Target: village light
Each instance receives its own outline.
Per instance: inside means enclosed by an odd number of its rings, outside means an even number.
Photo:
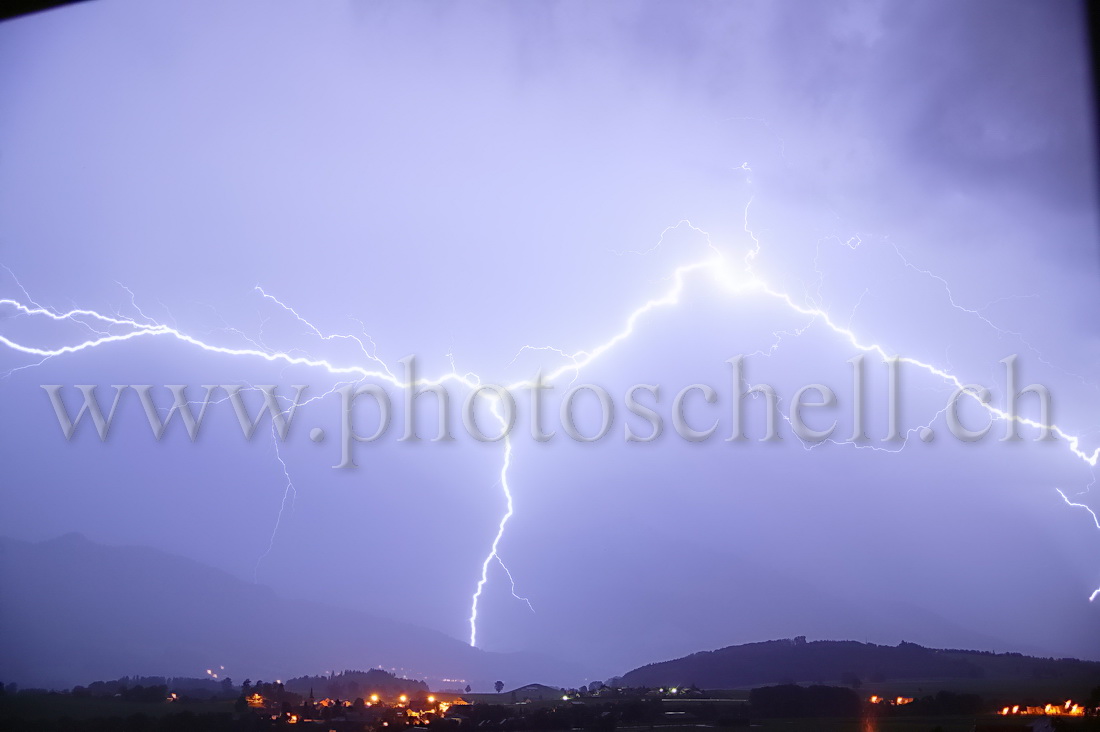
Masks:
[[[435,701],[435,697],[433,696],[428,696],[428,699],[427,699],[429,703],[434,703]]]
[[[371,694],[370,699],[372,703],[376,703],[380,700],[378,694]]]
[[[399,701],[403,703],[407,702],[407,697],[404,693],[399,696]]]

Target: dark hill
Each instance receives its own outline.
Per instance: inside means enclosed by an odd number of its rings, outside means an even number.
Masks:
[[[738,645],[644,666],[629,672],[623,677],[623,684],[629,686],[695,685],[706,688],[734,688],[795,682],[842,683],[858,678],[863,681],[929,680],[1047,678],[1093,678],[1100,682],[1100,663],[1068,659],[1059,660],[1029,657],[1014,653],[995,654],[987,652],[932,649],[904,642],[894,647],[849,641],[806,641],[800,638]]]

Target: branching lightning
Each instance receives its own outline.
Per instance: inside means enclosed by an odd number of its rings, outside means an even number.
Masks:
[[[451,370],[436,377],[403,382],[380,356],[375,342],[368,335],[326,334],[293,308],[257,286],[256,290],[263,299],[273,302],[322,341],[346,341],[355,344],[365,361],[359,364],[338,364],[300,349],[277,351],[231,328],[252,346],[239,349],[213,343],[151,318],[137,307],[132,291],[123,286],[141,320],[76,308],[59,312],[36,303],[16,280],[25,300],[0,299],[0,312],[6,309],[19,316],[77,323],[88,333],[84,340],[52,348],[24,344],[0,333],[0,346],[38,360],[9,370],[6,375],[54,358],[139,339],[172,339],[212,354],[249,358],[322,370],[348,384],[373,379],[403,390],[452,382],[473,390],[483,383],[476,373],[459,373],[452,360]],[[961,390],[965,383],[948,369],[910,357],[894,356],[882,345],[864,339],[852,329],[851,319],[843,326],[820,304],[801,304],[791,294],[771,286],[754,271],[753,264],[762,246],[748,224],[750,200],[745,209],[745,231],[751,243],[741,260],[731,260],[711,242],[709,234],[685,219],[662,231],[655,245],[645,250],[617,252],[645,255],[661,246],[667,233],[684,225],[704,237],[711,256],[674,268],[667,279],[671,282],[663,293],[642,303],[627,316],[621,329],[585,351],[570,352],[551,346],[522,345],[516,355],[531,351],[551,351],[567,361],[543,377],[548,384],[568,376],[575,380],[583,369],[636,334],[644,317],[657,310],[678,305],[689,280],[707,275],[730,295],[763,297],[783,304],[790,311],[807,319],[803,328],[775,332],[776,342],[762,355],[771,355],[785,335],[799,335],[815,323],[822,325],[842,341],[861,352],[887,360],[893,358],[943,380],[945,384]],[[516,593],[514,577],[500,557],[500,546],[515,509],[509,473],[513,460],[513,443],[507,434],[502,441],[502,454],[498,482],[506,505],[485,557],[471,599],[469,618],[470,644],[477,646],[479,604],[495,561],[510,579],[512,595],[532,608],[530,600]],[[1093,468],[1100,459],[1100,447],[1090,452],[1081,446],[1081,438],[1054,424],[1047,425],[978,401],[992,419],[1013,421],[1034,429],[1048,429],[1065,443],[1072,455]],[[901,258],[907,267],[942,283],[953,307],[978,317],[1001,334],[1020,335],[998,327],[979,311],[959,306],[944,279]],[[256,565],[270,552],[287,504],[295,489],[276,442],[276,454],[287,480],[270,544]],[[1073,502],[1059,489],[1059,493],[1069,506],[1086,509],[1099,529],[1100,520],[1089,506]],[[507,425],[495,401],[490,411],[503,428]],[[521,381],[506,386],[511,391],[531,386],[533,382]],[[863,243],[857,236],[842,243],[853,249]],[[310,400],[325,398],[338,387]],[[1100,596],[1100,587],[1088,599]]]

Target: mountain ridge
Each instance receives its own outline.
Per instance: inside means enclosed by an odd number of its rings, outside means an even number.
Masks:
[[[440,632],[315,601],[282,597],[269,586],[249,583],[221,569],[152,548],[101,545],[72,532],[40,543],[0,537],[0,627],[9,631],[0,634],[0,680],[57,688],[128,675],[202,675],[206,669],[236,678],[283,678],[331,669],[382,667],[441,686],[449,678],[486,689],[494,680],[546,676],[563,685],[586,675],[571,664],[533,653],[497,653],[482,651]]]

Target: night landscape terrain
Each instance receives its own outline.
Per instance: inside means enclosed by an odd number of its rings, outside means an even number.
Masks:
[[[19,0],[0,4],[0,732],[401,732],[722,732],[1009,732],[1100,731],[1100,1],[1068,0]]]
[[[406,709],[426,714],[418,722],[443,727],[460,714],[507,728],[557,729],[561,726],[686,726],[681,714],[692,714],[692,724],[740,725],[750,719],[803,718],[815,720],[800,728],[784,721],[784,729],[846,729],[846,718],[874,719],[875,729],[916,729],[931,718],[944,729],[970,729],[971,720],[1011,707],[1044,708],[1052,701],[1076,700],[1080,708],[1100,706],[1100,662],[1027,656],[1022,653],[928,648],[906,641],[893,646],[800,637],[732,646],[641,666],[605,680],[588,680],[578,665],[543,655],[483,652],[437,632],[315,602],[284,599],[272,590],[182,558],[147,549],[103,546],[75,533],[39,544],[0,539],[0,583],[24,591],[0,595],[0,620],[4,627],[42,627],[42,633],[5,633],[0,641],[0,677],[21,680],[4,686],[0,716],[10,729],[173,729],[263,729],[312,715],[339,730],[379,723],[367,710],[385,711],[387,723],[397,724]],[[314,668],[332,658],[349,667],[358,659],[378,659],[370,672],[332,671],[318,676],[293,677],[293,669]],[[198,679],[185,674],[215,657],[222,661]],[[257,681],[230,678],[233,669],[246,669]],[[490,692],[496,679],[509,679],[504,692]],[[266,701],[249,706],[247,699],[258,693]],[[440,713],[436,698],[454,706]],[[373,694],[383,700],[366,707]]]

